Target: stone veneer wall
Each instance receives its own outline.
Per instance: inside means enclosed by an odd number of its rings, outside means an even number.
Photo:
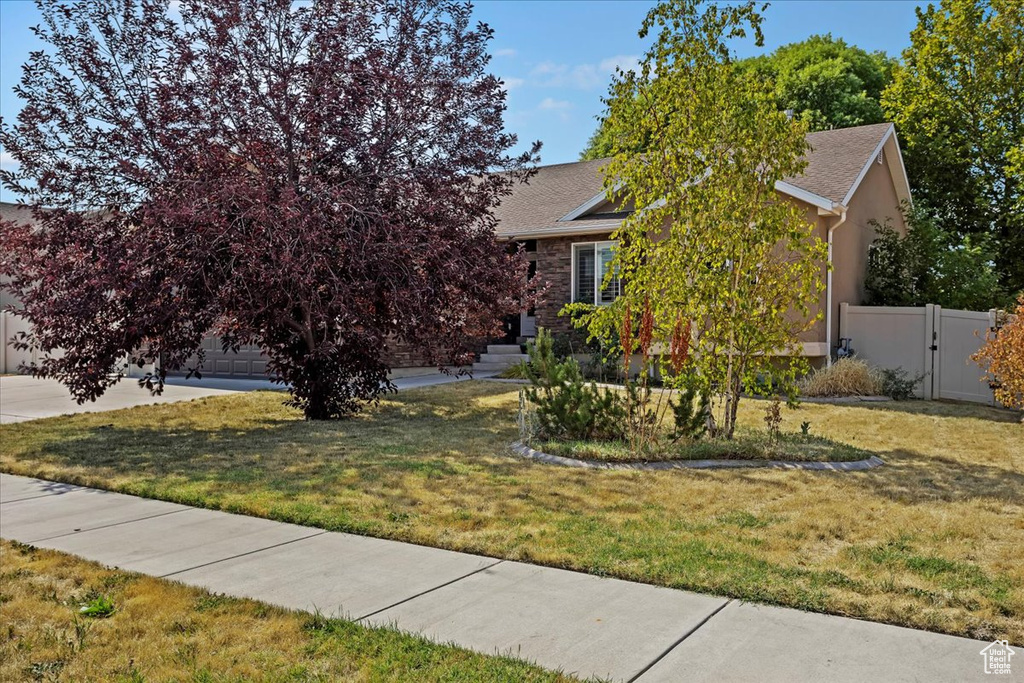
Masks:
[[[566,332],[570,330],[569,318],[557,316],[559,312],[571,299],[572,244],[579,243],[605,241],[609,238],[607,234],[566,237],[539,239],[537,243],[537,273],[549,286],[542,302],[536,306],[536,322],[538,327],[544,327],[553,332]]]

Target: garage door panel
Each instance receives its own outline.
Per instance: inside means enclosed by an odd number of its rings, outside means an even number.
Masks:
[[[231,350],[223,351],[221,341],[218,337],[205,337],[201,345],[206,355],[200,370],[204,377],[209,376],[266,378],[267,358],[258,345],[242,345],[237,352]],[[187,371],[187,367],[194,366],[198,359],[192,357],[185,368],[172,374],[184,375]]]

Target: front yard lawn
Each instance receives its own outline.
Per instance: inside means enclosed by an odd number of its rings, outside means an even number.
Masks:
[[[677,444],[667,444],[662,451],[644,459],[638,459],[625,441],[543,441],[529,444],[535,449],[548,454],[581,460],[608,462],[630,462],[684,460],[738,460],[804,462],[818,461],[841,462],[858,461],[870,458],[874,453],[842,442],[798,433],[783,433],[773,444],[764,430],[742,428],[737,430],[733,440],[707,439]]]
[[[213,508],[681,588],[988,639],[998,637],[1024,645],[1024,432],[1015,413],[995,409],[925,402],[843,405],[809,404],[784,414],[783,431],[799,433],[801,421],[809,421],[811,433],[880,454],[885,466],[858,473],[763,470],[642,472],[574,470],[504,456],[517,436],[514,420],[518,386],[476,381],[400,393],[350,422],[310,423],[281,404],[282,394],[263,392],[9,425],[0,429],[0,469]],[[765,403],[747,400],[741,406],[741,424],[760,427]]]
[[[401,681],[418,680],[477,681],[575,681],[512,658],[479,655],[453,646],[436,644],[390,629],[366,628],[347,621],[287,611],[250,600],[235,599],[166,581],[110,569],[64,554],[0,540],[3,629],[0,633],[0,681],[39,681],[74,680],[135,682],[140,681],[324,681],[347,680]]]

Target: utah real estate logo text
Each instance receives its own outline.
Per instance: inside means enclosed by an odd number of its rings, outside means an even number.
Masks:
[[[1007,640],[996,640],[979,652],[984,659],[984,674],[1011,674],[1011,669],[1010,658],[1016,653],[1009,646]]]

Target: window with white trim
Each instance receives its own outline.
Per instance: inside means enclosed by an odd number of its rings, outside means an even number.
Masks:
[[[572,301],[601,305],[611,304],[621,293],[621,283],[618,277],[613,275],[607,286],[603,286],[606,274],[611,270],[614,255],[615,241],[574,244],[572,248]]]

